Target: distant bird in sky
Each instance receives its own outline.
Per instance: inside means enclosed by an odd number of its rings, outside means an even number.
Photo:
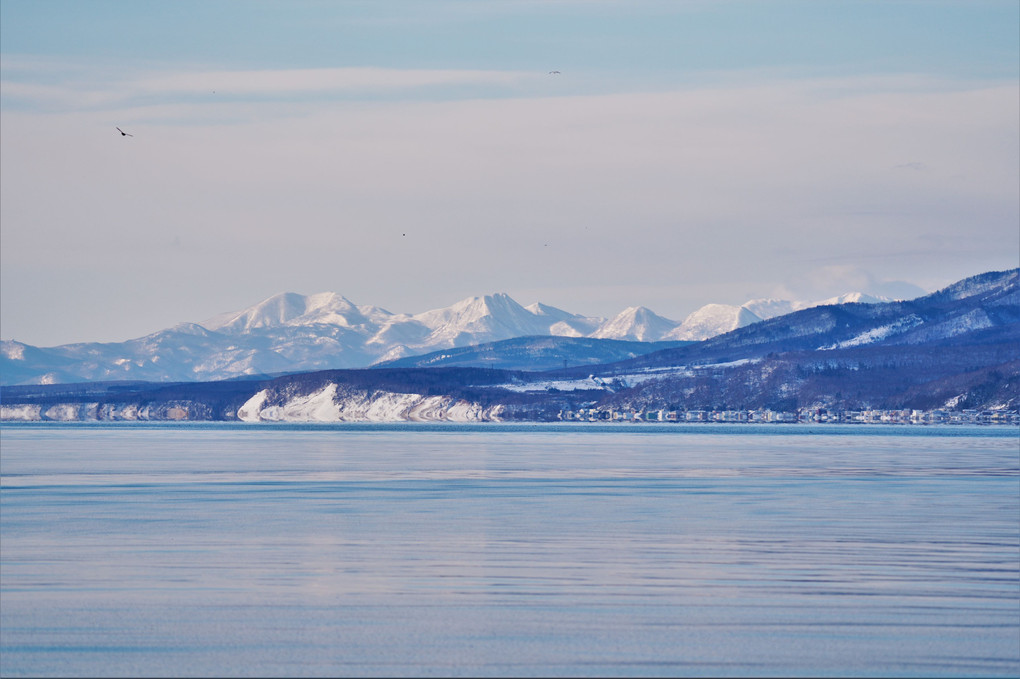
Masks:
[[[125,132],[118,127],[115,128],[120,132],[122,136],[132,136],[133,138],[133,134],[130,134]]]
[[[549,74],[560,74],[560,71],[556,70],[552,70],[554,71],[549,71]]]

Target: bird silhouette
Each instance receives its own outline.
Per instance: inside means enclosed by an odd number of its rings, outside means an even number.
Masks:
[[[549,71],[549,74],[560,74],[560,71],[556,70],[552,70],[554,71]]]
[[[122,136],[132,136],[133,138],[133,134],[130,134],[125,132],[118,127],[115,128],[120,132]]]

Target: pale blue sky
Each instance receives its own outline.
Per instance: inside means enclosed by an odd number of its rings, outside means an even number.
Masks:
[[[579,313],[608,316],[637,303],[678,321],[705,302],[740,303],[754,297],[819,298],[851,290],[904,295],[987,270],[1020,266],[1020,2],[997,2],[707,2],[493,2],[189,2],[2,0],[0,18],[0,337],[44,345],[93,340],[121,340],[252,304],[276,292],[338,291],[354,301],[412,314],[477,294],[507,292],[524,304],[537,300]]]
[[[364,66],[399,68],[545,69],[551,64],[574,71],[624,71],[639,77],[641,70],[672,78],[689,72],[767,67],[819,73],[929,73],[970,77],[1017,77],[1017,2],[856,0],[744,1],[586,1],[471,0],[427,2],[412,0],[319,1],[113,0],[4,0],[2,36],[4,54],[28,54],[81,59],[111,59],[126,65],[192,64],[228,68],[295,68]]]

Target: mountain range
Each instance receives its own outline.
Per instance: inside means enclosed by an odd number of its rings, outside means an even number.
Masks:
[[[618,412],[679,411],[857,411],[866,409],[975,410],[1017,414],[1020,410],[1020,269],[980,274],[915,300],[867,304],[854,302],[811,307],[738,328],[702,341],[661,345],[634,356],[625,341],[594,338],[516,338],[473,347],[470,351],[447,350],[432,358],[431,367],[386,365],[370,369],[324,370],[267,378],[162,384],[118,381],[3,387],[0,419],[92,420],[188,419],[260,421],[555,420],[579,411],[602,416]],[[538,355],[543,362],[563,351],[585,352],[585,343],[614,342],[624,360],[539,371],[488,367],[510,365],[522,355]]]
[[[0,384],[46,384],[101,380],[194,381],[253,377],[327,369],[359,368],[444,349],[465,347],[514,338],[540,336],[635,342],[697,341],[800,309],[843,302],[877,302],[882,300],[858,293],[813,303],[765,299],[752,300],[740,306],[708,304],[679,322],[664,318],[644,307],[629,307],[611,319],[574,314],[539,302],[525,307],[504,293],[471,297],[446,307],[412,315],[392,313],[377,306],[359,305],[338,294],[329,292],[307,295],[280,293],[243,310],[221,314],[200,323],[184,323],[136,339],[110,343],[78,343],[45,348],[10,340],[0,341]],[[620,360],[619,345],[589,342],[576,358],[576,365]],[[630,348],[644,354],[657,347]]]

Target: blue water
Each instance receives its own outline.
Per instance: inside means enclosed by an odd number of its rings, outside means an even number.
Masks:
[[[475,426],[357,425],[4,425],[0,432],[0,675],[7,676],[396,676],[678,676],[1016,676],[1020,671],[1020,439],[1016,428],[667,425]]]

